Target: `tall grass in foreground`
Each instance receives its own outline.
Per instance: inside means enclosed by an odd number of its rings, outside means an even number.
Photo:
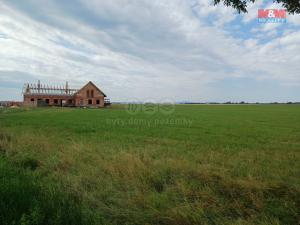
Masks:
[[[294,225],[300,222],[300,119],[300,106],[263,106],[177,106],[174,114],[168,116],[157,114],[150,116],[141,113],[133,116],[145,122],[137,125],[128,123],[133,117],[120,108],[112,108],[108,110],[68,109],[40,109],[24,111],[10,111],[0,114],[0,151],[3,155],[0,172],[6,192],[0,195],[1,202],[9,202],[8,196],[12,196],[11,207],[3,206],[3,217],[10,221],[15,218],[17,224],[53,224],[54,218],[61,218],[56,224],[75,224],[93,223],[102,225],[187,225],[191,224],[242,225]],[[153,120],[185,118],[192,121],[191,127],[184,124],[153,124]],[[30,198],[20,197],[24,190],[28,190]],[[18,189],[19,185],[15,185],[15,177],[20,185],[26,188]],[[14,202],[23,205],[20,211]],[[118,124],[114,124],[110,121],[122,121]],[[49,215],[50,220],[41,220]],[[27,201],[30,207],[26,208]]]
[[[78,197],[74,194],[64,191],[64,188],[58,184],[51,182],[46,182],[46,180],[40,177],[34,175],[32,170],[35,166],[35,161],[27,161],[23,164],[25,167],[21,168],[9,162],[2,156],[0,156],[0,221],[1,225],[58,225],[91,224],[92,220],[89,220],[89,216],[84,214],[84,210]]]

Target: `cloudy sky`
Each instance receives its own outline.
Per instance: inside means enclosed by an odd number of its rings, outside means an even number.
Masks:
[[[233,9],[220,5],[216,7],[211,4],[211,0],[58,0],[0,0],[0,100],[21,100],[23,83],[40,81],[45,84],[64,84],[67,79],[72,87],[80,87],[90,80],[96,84],[114,101],[152,100],[157,101],[254,101],[300,101],[300,16],[288,15],[286,24],[262,24],[257,22],[257,9],[262,8],[282,8],[271,1],[260,1],[250,6],[248,14],[239,15]]]

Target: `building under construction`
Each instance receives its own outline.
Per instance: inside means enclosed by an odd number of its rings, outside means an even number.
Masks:
[[[109,99],[105,98],[107,97],[95,84],[90,81],[84,86],[80,89],[73,89],[69,87],[68,82],[66,82],[65,86],[53,86],[41,84],[39,80],[37,84],[25,84],[23,92],[24,96],[24,106],[57,106],[80,107],[89,107],[98,108],[103,107],[110,104]]]

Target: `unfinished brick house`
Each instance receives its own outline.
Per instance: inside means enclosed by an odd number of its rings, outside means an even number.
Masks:
[[[57,106],[80,107],[86,107],[99,108],[104,107],[110,104],[109,100],[105,97],[107,97],[95,84],[90,81],[84,86],[80,89],[73,89],[68,87],[68,82],[66,82],[66,85],[60,87],[54,86],[42,85],[39,80],[37,84],[25,84],[23,92],[24,96],[24,106]]]

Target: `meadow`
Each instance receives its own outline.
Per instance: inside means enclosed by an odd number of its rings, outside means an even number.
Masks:
[[[2,225],[15,224],[61,224],[146,225],[233,224],[275,224],[294,225],[300,223],[300,105],[277,105],[176,105],[174,111],[168,113],[160,112],[149,113],[142,111],[135,113],[128,112],[123,105],[115,105],[110,108],[102,109],[46,108],[30,109],[0,109],[0,219]]]

